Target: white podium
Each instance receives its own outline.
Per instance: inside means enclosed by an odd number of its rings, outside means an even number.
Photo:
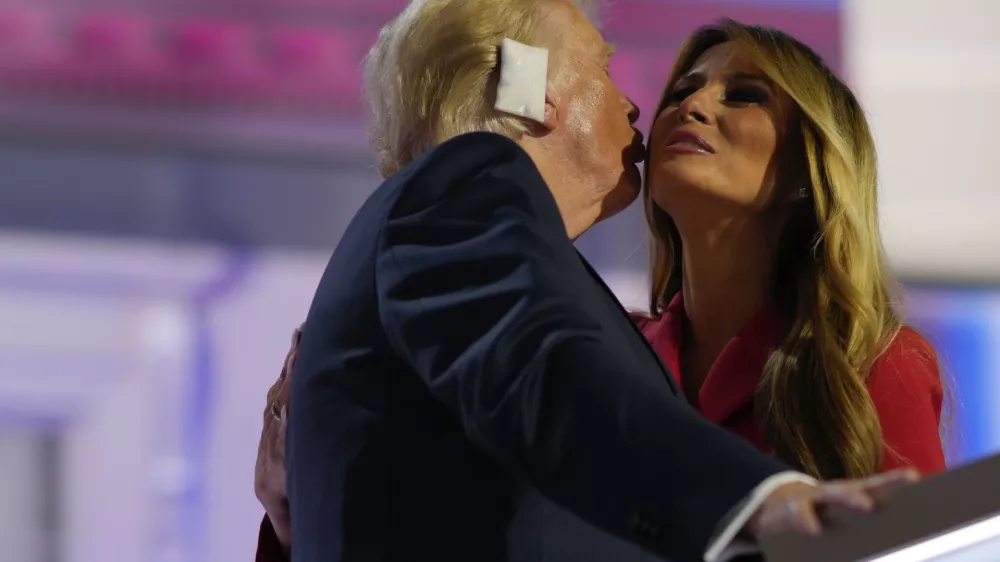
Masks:
[[[829,513],[825,534],[815,538],[792,535],[779,535],[762,539],[761,546],[767,562],[985,562],[1000,561],[1000,456],[994,456],[887,493],[874,513],[862,515],[838,511]]]

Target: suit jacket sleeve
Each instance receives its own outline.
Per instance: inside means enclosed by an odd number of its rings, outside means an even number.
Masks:
[[[397,203],[385,227],[376,272],[381,317],[391,340],[435,395],[454,413],[469,438],[547,496],[592,524],[677,560],[702,559],[710,534],[728,512],[766,478],[787,469],[729,433],[706,421],[655,378],[638,374],[632,357],[605,343],[595,319],[564,290],[568,262],[556,258],[573,252],[553,199],[525,153],[506,140],[495,149],[495,158],[476,173],[444,190],[411,185],[411,193],[436,192],[434,197],[411,196]]]
[[[886,448],[882,470],[886,471],[907,466],[915,467],[925,474],[938,472],[946,467],[939,430],[943,392],[941,378],[935,353],[930,344],[911,328],[904,327],[886,351],[873,366],[868,382],[869,391],[879,416]]]

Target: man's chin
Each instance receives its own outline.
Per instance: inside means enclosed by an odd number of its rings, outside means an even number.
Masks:
[[[639,163],[627,165],[623,177],[623,181],[628,182],[637,195],[641,190],[642,178]]]
[[[601,220],[608,218],[615,215],[629,207],[637,198],[641,190],[641,175],[637,165],[630,165],[625,167],[614,189],[607,194],[602,203]]]
[[[621,192],[629,197],[626,207],[634,201],[641,192],[642,180],[640,169],[638,164],[628,164],[625,168],[621,176],[616,190]]]

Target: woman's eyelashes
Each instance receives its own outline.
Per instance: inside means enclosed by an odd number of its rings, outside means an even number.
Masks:
[[[678,103],[684,100],[690,95],[696,91],[697,89],[689,86],[685,87],[675,88],[668,96],[668,102],[672,104]]]
[[[724,92],[722,102],[726,103],[741,104],[762,104],[767,102],[769,98],[769,94],[765,88],[759,86],[745,85],[733,85],[726,88]],[[668,97],[668,104],[677,104],[683,101],[688,97],[697,92],[700,88],[693,86],[683,86],[672,91]]]
[[[755,104],[759,104],[767,102],[768,98],[768,94],[763,88],[755,86],[748,86],[744,85],[733,87],[728,89],[726,95],[726,101],[734,103]]]

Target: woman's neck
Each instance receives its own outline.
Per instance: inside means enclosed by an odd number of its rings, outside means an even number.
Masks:
[[[686,315],[684,346],[682,357],[685,388],[690,392],[697,392],[715,360],[729,341],[768,303],[770,276],[773,260],[767,236],[762,230],[745,225],[685,236],[682,232],[683,250],[683,296]]]

